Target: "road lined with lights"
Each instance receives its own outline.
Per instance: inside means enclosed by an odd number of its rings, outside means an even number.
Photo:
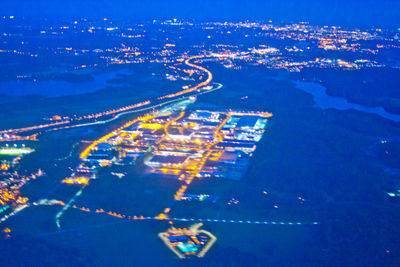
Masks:
[[[35,206],[42,206],[59,205],[63,206],[62,212],[66,211],[65,207],[70,207],[77,210],[88,213],[104,214],[110,216],[130,221],[165,221],[188,222],[203,222],[220,223],[254,225],[271,225],[294,226],[314,225],[318,225],[321,223],[317,221],[308,222],[290,221],[255,220],[235,219],[224,219],[202,218],[178,218],[174,217],[168,218],[161,218],[157,216],[127,215],[111,211],[107,211],[100,209],[91,210],[85,207],[78,207],[75,205],[72,206],[70,202],[66,204],[61,201],[45,199],[33,204]],[[56,216],[58,221],[57,225],[59,230],[63,229],[59,226],[59,220],[60,216]],[[77,193],[75,197],[80,194],[82,193]]]
[[[221,88],[222,88],[222,84],[217,83],[216,82],[217,86],[216,88],[212,88],[206,91],[203,91],[192,94],[175,99],[167,101],[164,101],[161,103],[146,107],[135,110],[123,112],[118,114],[112,118],[108,119],[109,120],[91,122],[68,126],[56,128],[49,129],[46,131],[53,131],[66,129],[79,127],[83,127],[96,125],[101,124],[105,124],[115,120],[124,115],[141,112],[161,107],[170,104],[181,101],[190,97],[195,97],[203,94],[212,92]]]
[[[126,215],[110,211],[105,211],[102,209],[96,209],[95,211],[91,211],[89,208],[73,206],[73,208],[85,212],[99,213],[99,214],[103,213],[113,217],[129,220],[145,220],[168,221],[193,222],[205,222],[226,223],[241,224],[278,225],[294,226],[305,225],[317,225],[321,223],[316,221],[312,222],[303,222],[273,221],[255,220],[233,219],[223,219],[201,218],[178,218],[174,217],[168,218],[161,218],[158,216]]]
[[[201,55],[197,55],[199,56],[192,56],[185,60],[185,64],[189,66],[200,70],[207,73],[208,76],[206,80],[195,86],[178,92],[176,93],[160,97],[159,99],[171,98],[195,91],[201,87],[208,85],[212,80],[213,76],[211,72],[208,70],[198,65],[197,65],[190,63],[190,60],[195,59],[202,58],[205,56]]]
[[[197,91],[199,94],[201,89],[209,84],[212,80],[212,74],[209,70],[189,62],[191,61],[189,60],[206,57],[202,55],[197,56],[192,56],[185,60],[185,64],[193,68],[195,68],[207,73],[208,76],[206,80],[193,87],[181,91],[158,98],[154,104],[149,100],[129,106],[121,107],[121,108],[73,118],[69,118],[65,120],[59,121],[52,123],[33,126],[15,129],[4,130],[0,131],[0,141],[7,141],[9,135],[14,135],[14,138],[27,138],[25,137],[15,135],[23,133],[38,131],[40,134],[42,130],[50,131],[59,130],[77,127],[88,126],[107,123],[114,120],[123,115],[131,113],[138,112],[158,107],[175,101],[179,101],[181,96],[194,96],[198,94],[191,94]],[[104,117],[105,116],[113,116],[112,118],[105,120],[97,121],[98,118]],[[177,98],[169,101],[161,101],[166,98]],[[85,123],[79,123],[83,120],[96,120]],[[34,139],[36,139],[36,134],[30,135]],[[211,88],[206,92],[211,92],[215,88]]]

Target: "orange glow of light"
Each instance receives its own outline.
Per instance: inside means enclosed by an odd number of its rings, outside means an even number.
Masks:
[[[62,183],[69,184],[88,185],[89,181],[89,178],[83,177],[69,177],[62,180]]]
[[[142,128],[147,129],[152,129],[156,130],[161,129],[165,126],[164,125],[156,123],[143,123],[139,126]]]
[[[166,214],[162,213],[160,213],[160,214],[155,217],[155,218],[159,220],[163,220],[168,219],[168,216]]]
[[[9,164],[4,163],[0,165],[0,170],[5,170],[6,171],[10,168],[10,164]]]
[[[190,57],[185,60],[185,64],[189,66],[200,70],[207,73],[208,77],[205,81],[193,87],[191,87],[185,90],[180,91],[176,93],[160,97],[160,99],[169,98],[178,96],[195,91],[201,87],[208,85],[212,80],[213,76],[211,72],[208,70],[200,66],[190,63],[190,60],[205,57],[202,55],[198,55],[200,56],[194,56]]]

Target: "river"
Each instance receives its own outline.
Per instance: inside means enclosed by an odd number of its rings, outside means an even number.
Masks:
[[[301,90],[310,94],[314,97],[315,105],[316,106],[323,109],[327,109],[331,108],[339,110],[347,110],[351,109],[364,112],[378,115],[382,117],[396,122],[400,122],[400,114],[396,114],[390,113],[386,111],[381,107],[368,107],[353,103],[348,102],[345,98],[338,97],[332,96],[327,95],[325,87],[317,83],[312,82],[308,82],[296,81],[296,88]]]

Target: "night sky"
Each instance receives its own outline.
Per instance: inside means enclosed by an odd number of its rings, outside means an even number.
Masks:
[[[141,1],[129,0],[23,0],[1,0],[0,15],[7,15],[39,17],[55,17],[63,16],[67,17],[82,16],[95,18],[100,17],[127,18],[136,19],[175,18],[202,20],[233,20],[248,19],[253,20],[260,19],[264,20],[271,19],[276,22],[285,22],[308,21],[319,24],[329,24],[359,26],[376,25],[400,27],[399,13],[400,9],[400,0],[394,0],[266,0],[262,1],[234,0],[200,0],[194,1],[172,0]]]

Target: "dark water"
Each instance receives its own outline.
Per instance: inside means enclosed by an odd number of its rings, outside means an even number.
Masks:
[[[309,82],[304,82],[296,81],[296,88],[306,92],[310,94],[314,97],[315,105],[320,108],[325,109],[333,108],[339,110],[347,110],[351,109],[374,114],[378,115],[382,117],[396,122],[400,122],[400,115],[390,113],[386,111],[381,107],[366,107],[358,104],[350,103],[345,99],[340,97],[330,96],[326,94],[326,88],[321,85],[317,83]]]
[[[22,96],[35,94],[40,95],[47,97],[56,97],[88,93],[96,91],[105,87],[108,81],[114,78],[119,74],[127,74],[127,70],[121,70],[119,71],[109,72],[93,75],[94,79],[90,81],[77,83],[65,81],[51,80],[32,82],[34,81],[14,81],[0,82],[0,94],[4,94],[12,96]]]

